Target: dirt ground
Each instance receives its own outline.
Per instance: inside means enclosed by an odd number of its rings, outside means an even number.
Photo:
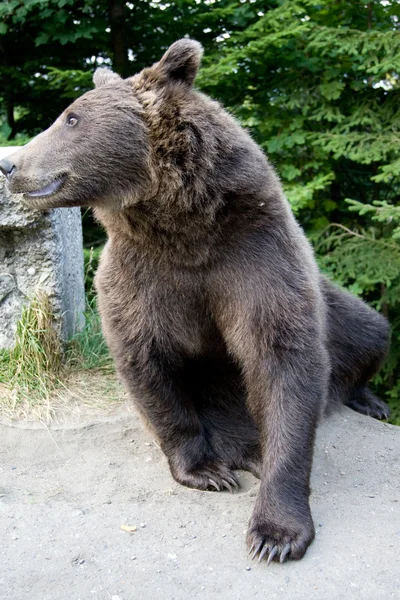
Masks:
[[[312,509],[317,531],[316,539],[302,561],[267,566],[250,561],[245,546],[245,531],[258,488],[258,481],[246,473],[240,473],[241,489],[237,494],[193,491],[179,486],[172,480],[162,453],[129,405],[123,402],[110,414],[98,410],[65,418],[48,426],[41,423],[6,423],[0,424],[0,596],[2,600],[122,600],[255,599],[320,600],[353,599],[374,600],[400,598],[399,546],[400,542],[400,428],[376,422],[346,409],[323,423],[319,430],[312,479]],[[131,533],[120,526],[135,528]]]

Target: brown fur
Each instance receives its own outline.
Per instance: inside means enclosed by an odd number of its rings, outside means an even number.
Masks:
[[[335,403],[344,402],[361,411],[380,417],[387,414],[385,405],[366,390],[367,379],[375,373],[387,350],[388,327],[383,317],[320,277],[310,246],[290,211],[276,174],[258,146],[220,106],[191,87],[201,59],[201,46],[190,40],[182,40],[172,45],[160,62],[125,81],[102,68],[95,73],[96,89],[74,102],[49,129],[1,165],[13,191],[26,193],[49,184],[57,188],[54,193],[29,199],[40,207],[91,205],[109,234],[96,278],[103,329],[119,373],[139,409],[158,436],[174,478],[182,484],[201,489],[234,489],[238,484],[234,469],[248,469],[261,479],[260,490],[249,526],[248,543],[253,554],[273,560],[302,557],[315,534],[309,507],[309,480],[315,431],[321,413]]]

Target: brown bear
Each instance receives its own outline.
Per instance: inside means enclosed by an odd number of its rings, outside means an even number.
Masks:
[[[315,432],[319,417],[340,401],[362,412],[380,418],[388,416],[387,406],[367,389],[367,381],[377,370],[387,352],[389,328],[385,319],[358,299],[337,288],[320,275],[309,243],[293,216],[275,171],[257,144],[220,105],[192,88],[203,52],[199,43],[185,38],[172,45],[158,63],[125,80],[105,68],[95,71],[95,88],[78,99],[47,130],[0,164],[11,192],[21,193],[34,207],[91,206],[109,234],[96,279],[103,328],[119,374],[138,408],[158,437],[176,482],[202,490],[234,490],[238,485],[235,469],[249,470],[262,480],[246,538],[252,556],[272,560],[301,559],[315,534],[309,506],[309,482]]]

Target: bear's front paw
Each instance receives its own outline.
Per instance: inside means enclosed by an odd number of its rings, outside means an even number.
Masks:
[[[265,558],[268,566],[273,561],[278,561],[282,563],[289,559],[299,559],[303,557],[308,547],[314,538],[315,533],[312,521],[307,519],[305,523],[295,522],[292,515],[288,519],[288,524],[285,526],[285,518],[282,513],[281,522],[278,526],[276,520],[260,515],[253,515],[249,525],[247,536],[247,542],[252,559],[258,557],[260,563]]]

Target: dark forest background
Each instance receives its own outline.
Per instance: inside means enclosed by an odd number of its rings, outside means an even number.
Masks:
[[[158,60],[167,46],[180,37],[189,36],[201,41],[206,51],[197,86],[224,104],[261,144],[278,170],[294,212],[313,243],[321,268],[339,283],[366,300],[389,318],[393,327],[392,349],[389,361],[375,382],[378,392],[391,402],[394,420],[400,423],[400,81],[400,5],[398,1],[284,0],[176,0],[172,1],[70,0],[4,0],[0,5],[0,145],[20,144],[47,127],[74,98],[92,87],[92,73],[98,65],[108,65],[125,77]],[[84,219],[85,246],[95,259],[106,237],[86,212]]]

